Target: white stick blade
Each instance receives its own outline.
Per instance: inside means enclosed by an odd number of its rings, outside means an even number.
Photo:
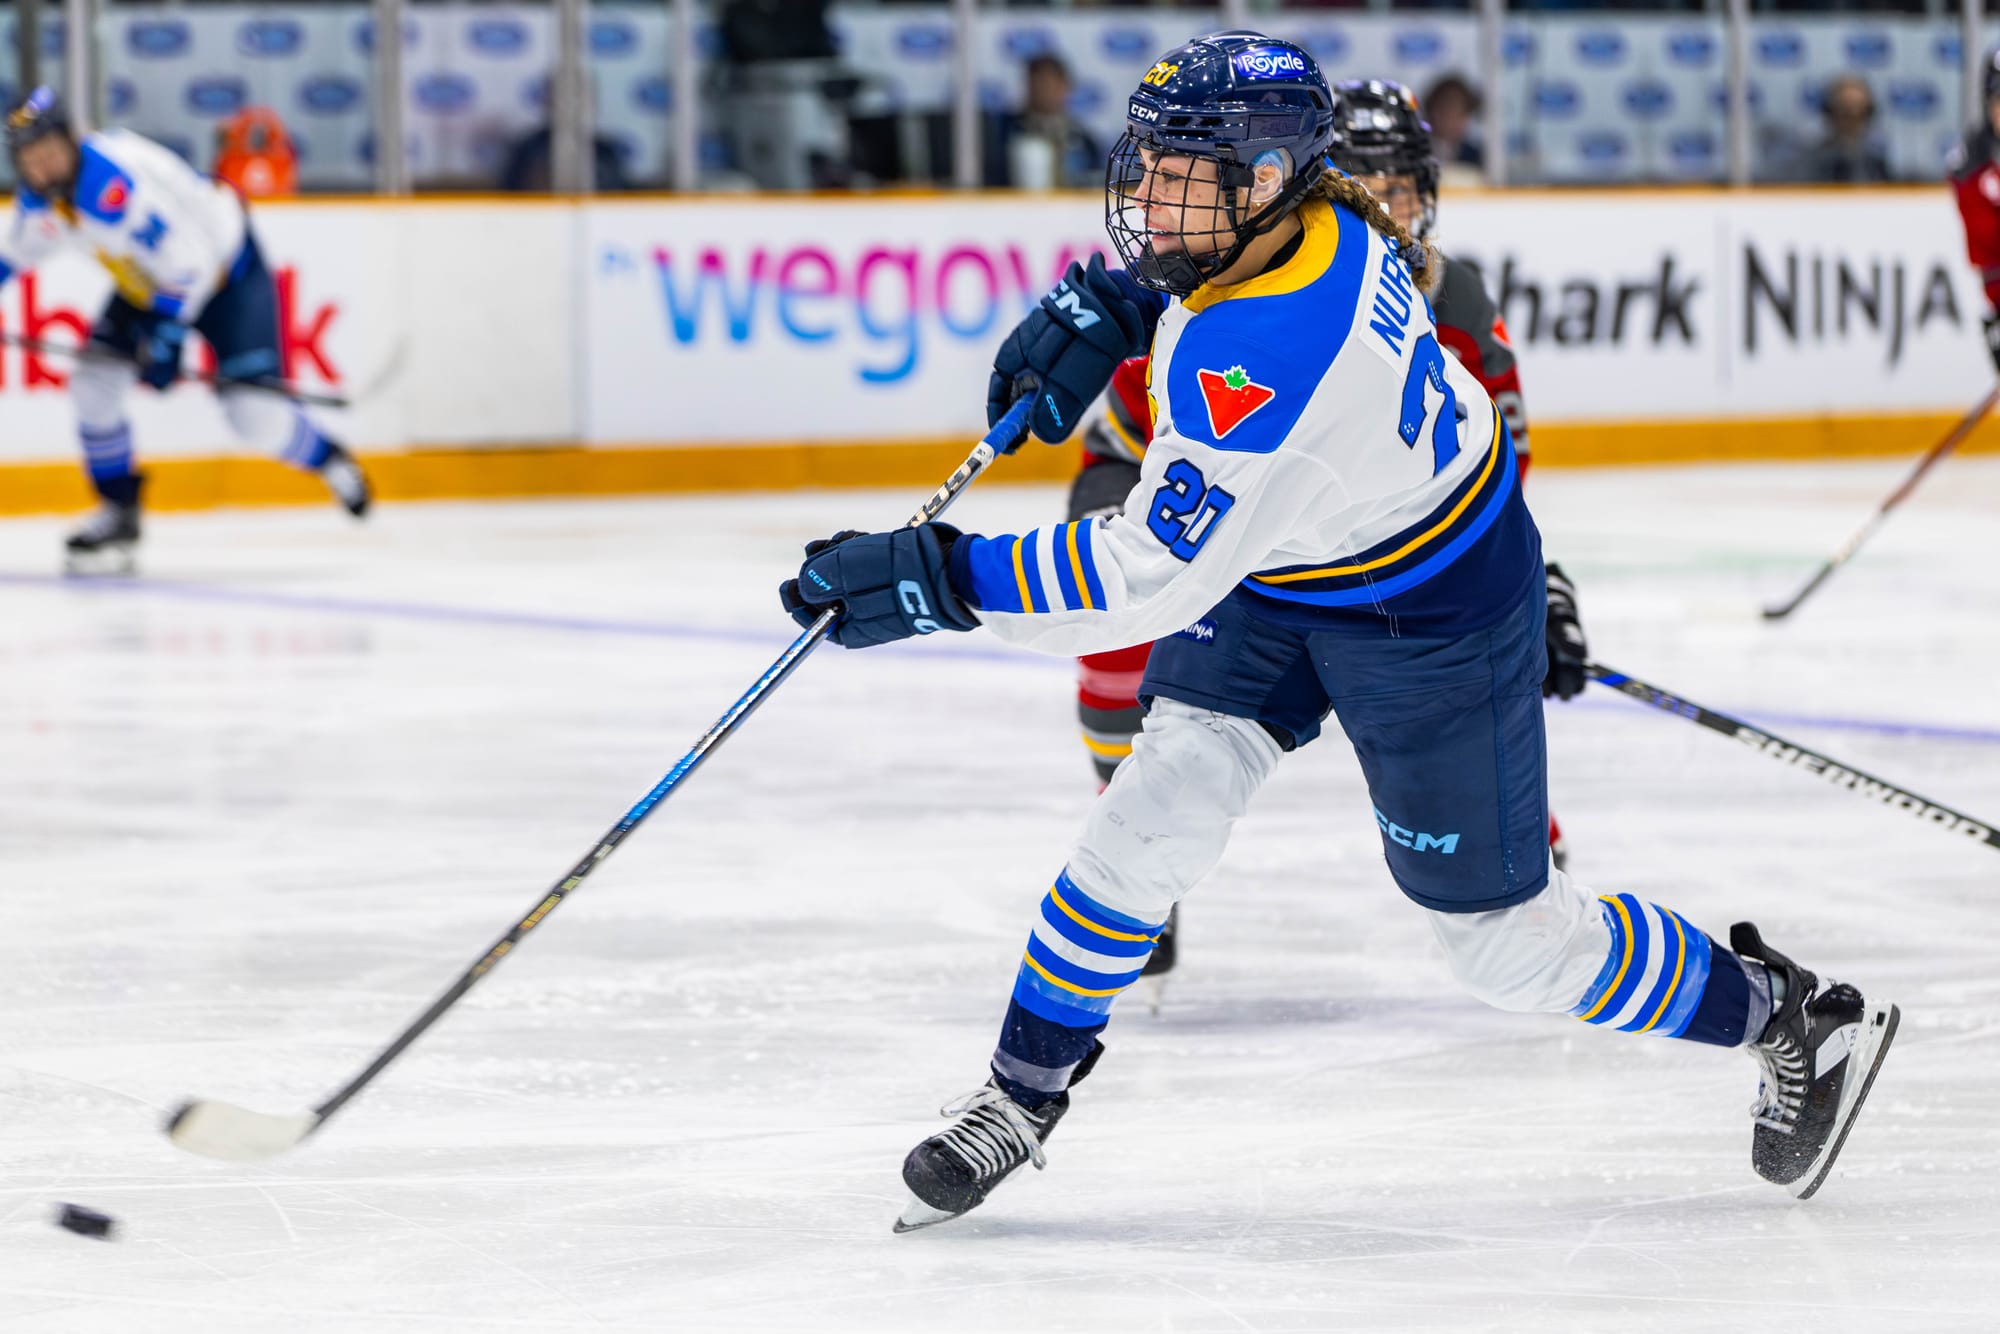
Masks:
[[[310,1112],[287,1116],[258,1113],[223,1102],[203,1100],[187,1103],[168,1121],[167,1134],[177,1147],[194,1154],[226,1161],[257,1161],[274,1157],[295,1147],[316,1129],[320,1116]]]

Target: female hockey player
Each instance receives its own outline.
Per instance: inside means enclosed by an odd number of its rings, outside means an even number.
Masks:
[[[139,536],[142,475],[135,471],[125,399],[136,379],[164,392],[180,377],[183,345],[189,327],[199,331],[215,353],[219,375],[233,381],[276,380],[281,370],[276,288],[236,192],[196,172],[173,152],[125,130],[107,130],[76,137],[50,89],[37,87],[7,118],[7,142],[19,185],[13,219],[0,239],[0,285],[68,242],[91,253],[110,271],[116,289],[91,332],[87,352],[69,375],[86,469],[102,504],[66,542],[72,571],[128,571]],[[223,411],[239,437],[301,469],[317,473],[345,508],[360,517],[371,503],[367,481],[348,451],[319,432],[294,403],[276,392],[238,384],[218,389]]]
[[[1413,238],[1428,241],[1435,223],[1440,170],[1428,127],[1410,90],[1389,80],[1340,82],[1333,89],[1337,123],[1332,163],[1361,182]],[[1440,276],[1429,296],[1437,338],[1477,378],[1509,426],[1522,480],[1529,469],[1529,436],[1517,365],[1503,321],[1474,265],[1440,255]],[[1120,365],[1085,427],[1083,466],[1070,491],[1067,519],[1074,522],[1116,514],[1137,482],[1151,427],[1146,402],[1147,359],[1139,356]],[[1140,644],[1079,657],[1078,708],[1082,739],[1102,787],[1131,749],[1144,713],[1138,698],[1151,644]],[[1586,686],[1587,645],[1579,617],[1574,587],[1559,566],[1550,561],[1546,567],[1548,672],[1543,683],[1543,696],[1569,700]],[[1157,978],[1173,970],[1178,951],[1179,913],[1174,909],[1145,964],[1144,977]],[[1549,832],[1551,855],[1559,869],[1566,866],[1567,847],[1552,813]]]
[[[1549,865],[1542,697],[1545,587],[1537,532],[1522,502],[1508,430],[1475,377],[1442,350],[1422,292],[1438,261],[1343,174],[1321,167],[1336,132],[1328,85],[1303,49],[1252,32],[1200,38],[1162,57],[1128,100],[1128,130],[1109,163],[1107,226],[1126,269],[1075,268],[1000,348],[990,412],[1032,383],[1035,433],[1055,439],[1150,336],[1152,437],[1138,486],[1120,515],[988,539],[938,524],[816,542],[780,599],[802,621],[839,606],[835,638],[852,648],[981,623],[1006,640],[1063,655],[1160,638],[1146,670],[1144,728],[1038,909],[986,1084],[945,1107],[953,1122],[909,1153],[903,1177],[915,1196],[898,1230],[959,1216],[1043,1148],[1095,1060],[1112,1001],[1136,979],[1173,904],[1217,862],[1231,827],[1284,752],[1313,740],[1330,710],[1356,747],[1392,878],[1425,912],[1457,979],[1491,1005],[1749,1050],[1761,1070],[1751,1158],[1758,1173],[1804,1198],[1823,1182],[1897,1027],[1897,1008],[1807,972],[1738,923],[1726,948],[1671,911],[1622,893],[1598,898]]]

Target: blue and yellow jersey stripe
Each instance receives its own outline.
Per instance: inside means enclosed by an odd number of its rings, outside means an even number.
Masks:
[[[1518,470],[1510,437],[1498,413],[1494,414],[1493,435],[1481,461],[1427,518],[1350,559],[1336,563],[1286,567],[1254,573],[1245,582],[1246,589],[1266,597],[1325,606],[1349,606],[1382,600],[1417,587],[1446,569],[1492,527],[1515,490]]]
[[[972,591],[968,601],[978,610],[1030,614],[1107,610],[1107,598],[1094,547],[1099,520],[1091,519],[1035,530],[1022,535],[966,536],[953,545],[953,588]]]

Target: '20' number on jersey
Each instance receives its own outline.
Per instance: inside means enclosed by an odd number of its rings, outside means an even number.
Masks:
[[[1457,398],[1445,375],[1445,354],[1433,333],[1425,333],[1414,343],[1410,370],[1403,389],[1399,426],[1399,434],[1407,447],[1414,449],[1427,421],[1435,421],[1430,432],[1433,451],[1433,476],[1442,471],[1459,452]],[[1440,410],[1434,414],[1430,410],[1428,389],[1434,389],[1442,395]]]
[[[1165,484],[1154,494],[1147,516],[1148,529],[1174,555],[1184,561],[1190,561],[1207,541],[1222,518],[1235,503],[1235,497],[1222,488],[1208,486],[1197,468],[1188,460],[1177,460],[1167,468]]]

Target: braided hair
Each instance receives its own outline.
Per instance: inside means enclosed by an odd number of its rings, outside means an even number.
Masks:
[[[1429,296],[1442,281],[1444,267],[1442,254],[1432,242],[1415,238],[1358,179],[1330,167],[1323,171],[1308,195],[1349,209],[1392,243],[1414,277],[1420,291]]]

